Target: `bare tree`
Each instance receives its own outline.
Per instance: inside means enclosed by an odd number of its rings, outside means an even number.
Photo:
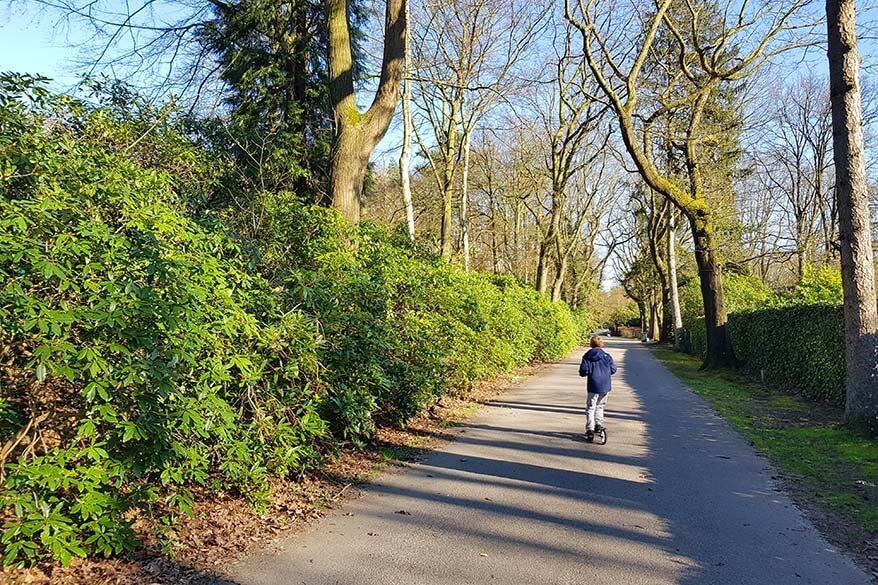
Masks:
[[[565,0],[565,15],[581,32],[585,60],[603,94],[615,112],[626,149],[647,185],[674,203],[690,223],[698,266],[707,332],[706,367],[734,364],[735,360],[726,326],[727,319],[720,262],[716,254],[715,225],[705,178],[712,132],[724,131],[708,121],[708,110],[720,90],[749,77],[769,58],[787,44],[778,41],[793,28],[791,18],[806,1],[766,2],[754,9],[744,2],[737,11],[730,2],[723,5],[711,2],[656,0],[653,11],[646,13],[633,4],[627,13],[614,4],[599,3],[595,0],[579,0],[575,8]],[[670,114],[682,120],[681,133],[675,140],[685,159],[684,182],[662,171],[652,156],[653,125]],[[666,84],[656,92],[658,100],[640,100],[647,86],[654,87],[657,79],[646,80],[642,70],[649,60],[662,64],[666,49],[657,55],[659,37],[672,43],[675,60],[673,72],[665,77]]]
[[[531,100],[532,110],[538,119],[534,129],[535,145],[542,145],[545,170],[550,191],[548,210],[548,221],[540,247],[536,287],[541,292],[548,291],[550,262],[554,261],[555,273],[552,289],[552,298],[557,301],[560,297],[571,255],[579,243],[582,227],[593,208],[606,164],[605,148],[609,137],[609,130],[600,126],[607,111],[606,107],[595,99],[590,76],[581,60],[572,56],[570,27],[564,27],[562,34],[555,41],[555,61],[550,65],[555,72],[550,85],[536,87]],[[576,186],[576,197],[571,196],[570,189],[573,178],[584,174]],[[588,173],[594,173],[597,181],[588,181]],[[542,215],[538,207],[533,213]]]
[[[411,65],[410,30],[408,26],[405,35],[403,93],[402,97],[403,107],[403,142],[399,162],[399,167],[403,199],[406,215],[406,224],[410,241],[415,241],[415,230],[414,213],[411,188],[410,166],[411,148],[413,129],[413,123],[411,109],[411,85],[412,81],[410,75]],[[406,7],[406,18],[408,22],[409,6],[407,2]]]
[[[413,74],[418,83],[417,100],[419,119],[415,125],[416,136],[427,159],[441,195],[443,210],[440,237],[442,258],[451,259],[455,193],[459,188],[461,208],[459,213],[465,264],[468,264],[468,176],[472,134],[491,107],[506,99],[516,81],[512,76],[513,68],[535,37],[535,32],[543,21],[543,11],[533,3],[522,0],[445,0],[424,6],[415,14]],[[430,137],[420,130],[421,125],[432,131]],[[457,175],[463,166],[463,177]]]
[[[842,279],[844,294],[846,376],[846,416],[848,420],[863,425],[873,434],[878,434],[878,301],[876,297],[869,200],[869,186],[867,181],[859,77],[860,62],[857,48],[855,0],[827,0],[828,50],[833,131],[833,139],[841,248]]]
[[[783,212],[784,233],[789,233],[796,260],[796,276],[801,281],[806,266],[823,253],[824,259],[833,255],[837,218],[832,182],[832,167],[831,150],[832,128],[828,86],[815,77],[805,77],[771,96],[776,105],[762,139],[756,160],[760,177],[769,193],[775,198],[778,209]]]

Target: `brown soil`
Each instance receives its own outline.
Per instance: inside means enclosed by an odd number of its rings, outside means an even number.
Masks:
[[[452,438],[460,430],[453,427],[454,422],[473,412],[481,403],[493,399],[523,378],[534,374],[547,364],[539,364],[522,368],[514,374],[478,384],[464,396],[445,397],[427,412],[411,421],[405,429],[380,428],[374,442],[365,450],[343,449],[339,456],[316,473],[305,476],[294,482],[277,482],[265,510],[257,511],[243,498],[215,492],[205,493],[197,500],[193,516],[181,519],[166,553],[151,534],[150,523],[145,521],[135,523],[145,544],[142,549],[123,558],[103,559],[74,559],[70,566],[47,565],[24,569],[0,569],[0,585],[49,584],[80,585],[235,585],[222,577],[223,569],[252,550],[278,546],[281,538],[304,528],[308,523],[320,518],[347,498],[357,496],[358,486],[389,465],[402,466]]]

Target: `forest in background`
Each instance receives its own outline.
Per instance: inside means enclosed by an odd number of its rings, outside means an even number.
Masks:
[[[258,506],[273,478],[292,478],[317,467],[340,446],[364,446],[380,425],[401,425],[442,396],[531,361],[559,358],[599,324],[639,324],[648,335],[704,356],[706,366],[744,365],[790,385],[802,371],[793,357],[825,366],[804,393],[845,403],[842,247],[823,16],[810,3],[658,2],[642,11],[637,4],[448,0],[432,3],[233,1],[146,0],[121,11],[114,2],[42,2],[51,15],[89,27],[87,77],[74,92],[54,93],[40,77],[7,72],[0,77],[0,274],[0,426],[4,564],[16,564],[133,550],[135,517],[152,519],[157,532],[172,531],[174,515],[192,510],[194,487],[245,493]],[[867,83],[864,90],[865,137],[870,140],[874,108]],[[758,349],[778,336],[788,341],[769,354]]]

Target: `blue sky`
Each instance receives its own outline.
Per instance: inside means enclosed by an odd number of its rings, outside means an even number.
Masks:
[[[60,20],[57,14],[47,13],[45,8],[33,0],[0,0],[0,70],[33,73],[37,73],[56,79],[56,89],[66,89],[75,84],[78,78],[77,58],[83,58],[80,48],[70,47],[89,39],[90,31],[73,21]],[[868,29],[871,38],[861,40],[861,49],[866,67],[863,76],[871,76],[873,68],[878,67],[878,58],[874,36],[878,27],[878,10],[874,9],[859,12],[858,17],[861,28]],[[807,61],[813,66],[819,66],[824,57],[812,51]]]
[[[76,47],[89,39],[92,32],[79,21],[62,19],[34,0],[0,0],[0,71],[11,71],[40,74],[54,79],[52,86],[56,91],[69,91],[75,86],[83,69],[80,63],[95,55],[84,54],[83,49]],[[859,12],[858,17],[862,32],[868,33],[861,40],[861,51],[864,60],[863,81],[871,86],[878,67],[878,8]],[[805,59],[791,66],[789,62],[779,65],[784,78],[804,69],[825,70],[825,57],[820,50],[811,50]],[[402,136],[396,122],[375,153],[375,159],[386,159],[392,163]],[[161,18],[173,18],[182,5],[161,1],[156,5]],[[364,106],[372,96],[361,95]],[[118,0],[120,10],[124,7],[123,0]],[[96,49],[93,42],[90,47],[92,54]],[[113,2],[108,2],[103,6],[114,6]]]
[[[76,84],[77,76],[73,73],[77,52],[67,47],[69,40],[85,38],[85,30],[70,30],[68,26],[59,24],[55,18],[42,15],[36,4],[27,2],[12,3],[8,0],[0,1],[0,62],[0,70],[41,74],[56,79],[55,87],[60,90]]]

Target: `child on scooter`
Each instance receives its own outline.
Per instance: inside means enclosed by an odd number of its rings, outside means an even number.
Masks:
[[[590,338],[590,350],[584,354],[579,370],[580,377],[587,377],[587,402],[586,413],[587,419],[586,440],[592,443],[596,432],[600,432],[603,428],[604,409],[607,402],[608,394],[611,390],[611,376],[617,372],[617,368],[610,354],[603,350],[604,342],[600,336],[595,335]]]

